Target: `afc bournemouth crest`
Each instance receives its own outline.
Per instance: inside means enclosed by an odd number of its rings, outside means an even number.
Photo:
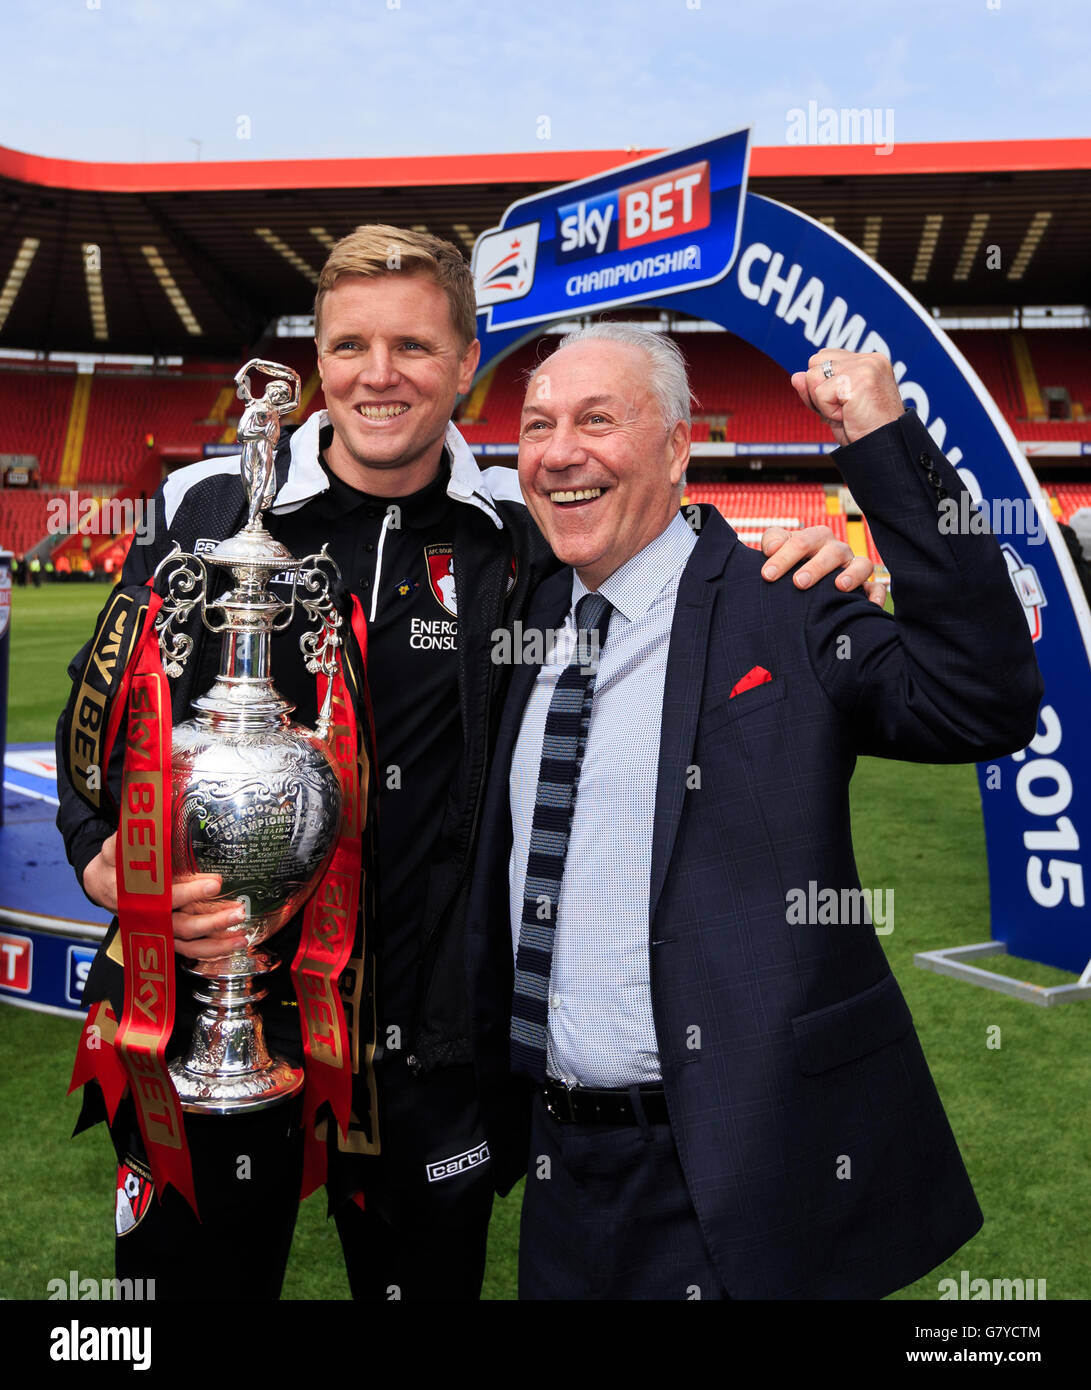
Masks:
[[[430,587],[437,601],[445,611],[453,616],[457,616],[457,605],[453,559],[453,546],[449,544],[432,544],[425,547],[424,551]]]
[[[127,1163],[121,1163],[117,1171],[116,1214],[116,1232],[119,1237],[126,1235],[137,1226],[146,1214],[154,1194],[154,1187],[149,1174]]]

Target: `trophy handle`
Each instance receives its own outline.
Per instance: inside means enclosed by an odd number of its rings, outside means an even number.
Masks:
[[[298,573],[303,592],[298,600],[317,628],[304,633],[300,639],[300,647],[308,671],[312,674],[323,674],[327,676],[326,692],[315,725],[315,734],[328,744],[334,679],[340,669],[338,650],[341,645],[340,633],[342,618],[330,593],[330,583],[333,576],[340,578],[339,568],[324,545],[322,551],[301,560]]]
[[[155,624],[165,675],[175,678],[181,675],[194,646],[193,637],[181,630],[193,608],[199,604],[203,621],[208,625],[204,617],[207,588],[207,571],[200,557],[184,553],[176,542],[172,549],[158,564],[153,574],[153,585],[157,582],[164,567],[173,564],[166,581],[166,592]]]

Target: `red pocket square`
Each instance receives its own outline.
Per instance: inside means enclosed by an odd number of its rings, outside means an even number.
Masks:
[[[730,692],[729,699],[760,685],[771,682],[773,678],[770,672],[761,666],[756,666],[737,682]]]

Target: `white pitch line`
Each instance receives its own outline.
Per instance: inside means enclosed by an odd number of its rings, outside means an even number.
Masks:
[[[13,782],[5,781],[3,785],[5,789],[14,791],[29,797],[42,800],[59,807],[59,801],[57,798],[44,793],[33,790],[22,785]]]

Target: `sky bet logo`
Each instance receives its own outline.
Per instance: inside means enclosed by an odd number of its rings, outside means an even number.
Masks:
[[[692,232],[710,225],[709,165],[707,160],[654,176],[557,209],[557,261],[563,262],[630,248]]]
[[[81,1006],[84,987],[96,952],[94,948],[75,945],[69,945],[67,949],[67,963],[66,1000],[70,1005]]]

